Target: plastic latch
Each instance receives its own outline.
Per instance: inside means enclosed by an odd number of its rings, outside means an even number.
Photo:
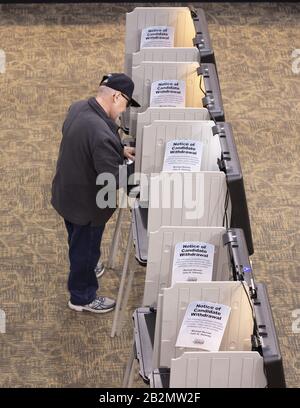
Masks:
[[[189,5],[189,9],[191,14],[192,19],[194,19],[198,18],[197,12],[195,8],[191,5]]]
[[[199,66],[196,71],[198,76],[203,75],[203,70],[202,66]]]
[[[204,46],[204,39],[202,35],[202,33],[197,33],[195,37],[193,39],[193,45],[198,47],[199,48],[203,48]]]
[[[219,159],[218,157],[217,162],[218,166],[220,171],[224,171],[222,172],[226,173],[226,167],[225,163],[223,159]]]
[[[203,107],[208,108],[213,107],[214,105],[214,98],[210,95],[206,95],[206,96],[202,98],[202,101]]]
[[[218,125],[216,125],[212,127],[212,130],[213,136],[218,135],[220,133],[220,129]]]

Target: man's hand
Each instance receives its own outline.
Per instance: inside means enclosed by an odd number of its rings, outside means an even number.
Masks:
[[[135,160],[135,148],[133,147],[125,146],[124,149],[123,153],[125,158],[126,158],[133,161]]]

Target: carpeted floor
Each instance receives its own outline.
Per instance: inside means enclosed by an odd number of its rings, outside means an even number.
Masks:
[[[6,73],[0,73],[0,179],[0,306],[6,313],[6,334],[0,334],[0,387],[120,387],[132,339],[131,312],[139,303],[143,288],[144,270],[136,265],[136,275],[124,328],[120,337],[110,339],[112,314],[101,316],[76,314],[66,307],[68,296],[66,285],[68,262],[65,230],[62,221],[50,206],[50,191],[61,135],[61,125],[68,106],[73,101],[93,95],[103,74],[110,71],[122,71],[124,50],[125,13],[133,9],[134,5],[124,4],[98,4],[0,5],[0,47],[7,55]],[[269,4],[203,3],[216,56],[227,122],[232,123],[242,165],[252,226],[255,252],[252,258],[256,279],[267,283],[284,362],[287,386],[299,387],[300,365],[300,333],[293,333],[293,310],[300,309],[299,251],[296,247],[299,237],[299,203],[300,75],[292,72],[292,50],[300,48],[300,5],[287,3]],[[128,216],[122,234],[122,252],[117,260],[117,269],[107,271],[102,280],[102,293],[116,297],[127,235]],[[107,259],[114,226],[113,219],[106,228],[102,249],[104,260]],[[144,384],[137,378],[134,386],[140,387]]]

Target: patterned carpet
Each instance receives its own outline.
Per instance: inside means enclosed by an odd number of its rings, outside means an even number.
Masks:
[[[68,296],[66,284],[68,266],[66,236],[62,221],[50,206],[50,191],[61,135],[61,125],[68,106],[73,101],[93,95],[103,74],[110,71],[122,71],[124,50],[125,12],[133,10],[134,4],[112,4],[0,5],[0,48],[6,52],[6,72],[0,75],[0,167],[0,306],[6,313],[6,334],[0,334],[0,387],[117,387],[121,385],[132,338],[131,312],[139,303],[143,287],[144,270],[136,265],[136,275],[124,328],[120,337],[110,339],[112,314],[101,316],[75,314],[66,307]],[[255,249],[253,264],[257,280],[267,283],[285,367],[286,380],[289,387],[299,387],[300,367],[300,333],[292,332],[293,310],[300,309],[299,249],[295,248],[299,238],[299,207],[300,75],[292,72],[292,51],[300,47],[300,5],[287,3],[269,4],[203,3],[215,51],[227,121],[232,123],[242,165],[252,226]],[[116,297],[127,235],[128,222],[123,224],[121,253],[117,260],[117,269],[107,271],[102,280],[102,293]],[[107,259],[114,226],[113,219],[107,226],[102,247],[103,257]],[[142,381],[137,377],[135,386],[143,387]]]

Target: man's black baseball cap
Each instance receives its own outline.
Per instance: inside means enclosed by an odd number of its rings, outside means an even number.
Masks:
[[[109,73],[111,74],[104,75],[99,85],[100,86],[106,86],[121,92],[129,98],[129,105],[135,107],[140,107],[140,104],[133,99],[132,96],[134,88],[134,84],[130,77],[123,73]]]

